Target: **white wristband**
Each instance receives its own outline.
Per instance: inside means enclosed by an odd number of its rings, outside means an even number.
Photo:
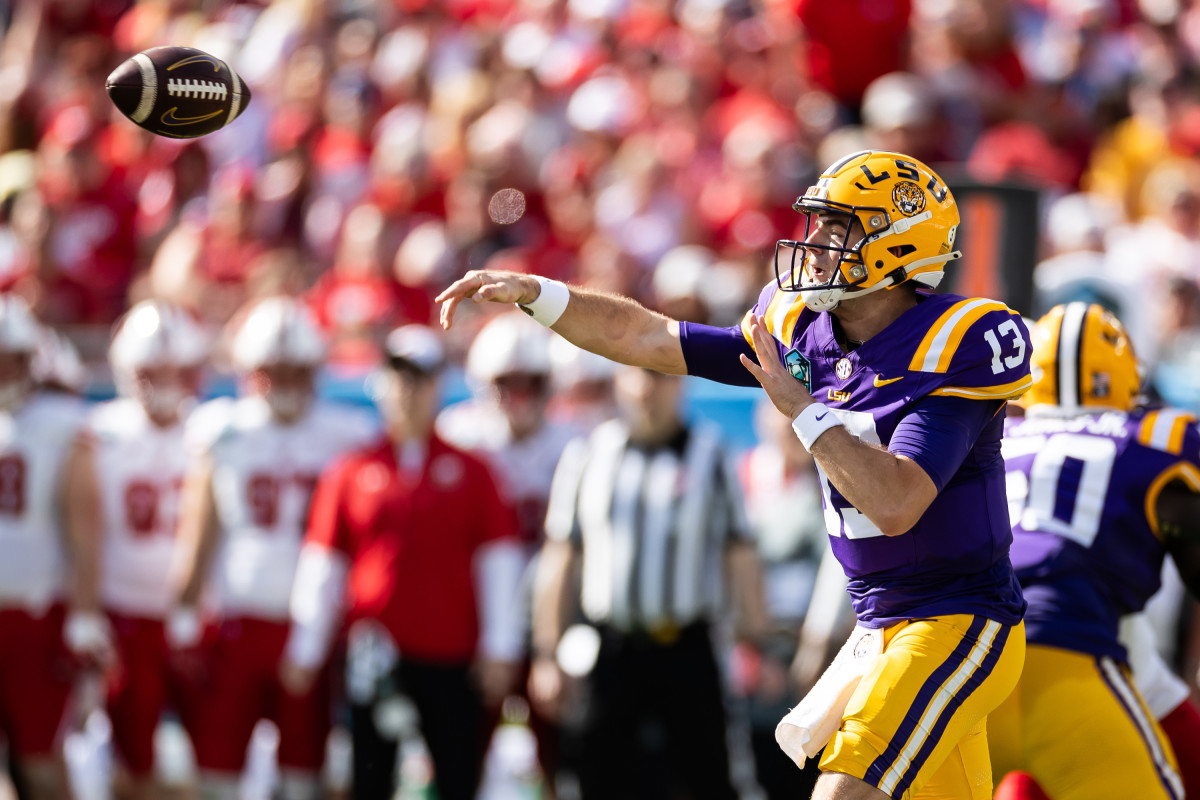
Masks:
[[[164,632],[169,646],[175,649],[184,649],[192,647],[200,642],[203,630],[199,613],[194,607],[178,607],[171,612],[167,618]]]
[[[69,650],[76,654],[90,653],[107,648],[111,642],[110,628],[107,618],[98,612],[88,612],[72,611],[66,618],[63,631],[63,638]]]
[[[792,425],[793,430],[805,448],[810,451],[820,436],[829,429],[844,425],[836,414],[821,403],[814,402],[808,406],[793,420]]]
[[[538,276],[533,276],[539,283],[541,288],[538,296],[528,304],[518,306],[536,321],[544,326],[549,327],[556,323],[566,309],[570,299],[570,292],[567,286],[562,282]]]

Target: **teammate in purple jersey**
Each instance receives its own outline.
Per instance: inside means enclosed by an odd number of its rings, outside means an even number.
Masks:
[[[1026,619],[1029,650],[1019,686],[989,722],[996,777],[1017,769],[1027,772],[1054,799],[1181,798],[1184,790],[1171,749],[1130,676],[1126,651],[1117,636],[1120,617],[1140,610],[1159,587],[1163,557],[1170,552],[1193,593],[1200,597],[1200,438],[1193,416],[1171,409],[1148,410],[1134,407],[1141,376],[1129,339],[1118,320],[1101,307],[1080,302],[1054,308],[1034,326],[1032,365],[1035,384],[1024,399],[1028,416],[1007,422],[1003,444],[1013,536],[1012,558],[1028,604]]]
[[[812,453],[820,469],[828,533],[849,578],[859,626],[847,647],[860,653],[861,674],[833,675],[853,692],[814,692],[806,701],[837,729],[788,753],[799,762],[826,746],[815,798],[990,798],[992,790],[984,719],[1015,686],[1024,657],[1023,602],[1008,556],[1011,534],[1007,519],[1000,442],[1004,403],[1030,386],[1027,333],[1014,312],[991,300],[932,294],[947,263],[961,256],[954,246],[960,217],[953,196],[930,168],[901,154],[865,151],[838,160],[793,206],[804,218],[803,238],[778,242],[775,257],[777,280],[766,288],[741,325],[726,329],[673,321],[624,298],[523,274],[471,271],[439,295],[445,328],[461,301],[515,303],[574,344],[623,363],[743,385],[761,384]]]

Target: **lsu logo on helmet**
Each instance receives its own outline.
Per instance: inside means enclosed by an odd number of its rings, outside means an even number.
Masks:
[[[892,201],[897,210],[907,217],[915,216],[923,211],[926,204],[925,193],[918,185],[909,181],[899,181],[893,189],[892,194]]]

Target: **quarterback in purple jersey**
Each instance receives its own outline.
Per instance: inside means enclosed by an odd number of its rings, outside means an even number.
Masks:
[[[1030,387],[1028,334],[1016,314],[997,301],[933,294],[947,263],[961,256],[954,248],[960,216],[952,194],[930,168],[902,154],[866,151],[840,158],[793,205],[803,218],[803,237],[776,244],[776,281],[767,286],[741,325],[725,329],[671,320],[624,298],[523,274],[471,271],[439,295],[445,328],[462,300],[515,303],[572,343],[615,360],[673,374],[690,374],[737,385],[762,385],[819,464],[831,545],[847,573],[860,629],[873,629],[879,649],[847,701],[829,704],[839,724],[824,750],[815,798],[991,798],[991,781],[984,718],[1013,690],[1024,660],[1023,602],[1011,564],[1000,440],[1005,402]]]
[[[989,721],[996,777],[1017,769],[1028,773],[1055,799],[1181,798],[1184,793],[1171,748],[1130,677],[1126,650],[1117,637],[1120,617],[1139,611],[1159,586],[1164,555],[1171,553],[1193,593],[1200,597],[1200,438],[1193,416],[1167,408],[1152,410],[1134,407],[1141,374],[1129,340],[1118,320],[1100,306],[1079,302],[1053,308],[1032,330],[1034,386],[1025,397],[1027,417],[1007,422],[1003,447],[1007,471],[1009,512],[1014,534],[1012,558],[1027,601],[1027,665],[1016,690]]]

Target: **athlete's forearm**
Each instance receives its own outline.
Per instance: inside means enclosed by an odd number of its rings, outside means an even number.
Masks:
[[[218,537],[215,506],[212,490],[212,467],[206,463],[197,467],[186,478],[181,497],[179,530],[178,534],[180,560],[177,566],[176,579],[178,605],[188,607],[195,606],[199,601],[215,550]]]
[[[881,447],[864,442],[842,427],[834,427],[820,435],[810,451],[833,486],[859,511],[887,536],[901,535],[911,529],[937,495],[936,486],[920,466],[911,460],[894,454]]]
[[[726,551],[727,568],[737,616],[738,634],[758,643],[762,641],[770,631],[769,618],[766,605],[763,572],[757,549],[749,542],[737,542],[729,546]]]
[[[678,322],[646,308],[630,298],[571,286],[571,298],[564,313],[552,327],[555,332],[580,347],[618,362],[652,369],[664,373],[681,375],[687,372],[680,341]]]
[[[502,271],[472,270],[441,292],[434,301],[441,304],[440,320],[444,329],[451,328],[458,306],[468,299],[474,302],[515,303],[537,311],[540,320],[565,338],[580,347],[618,362],[647,368],[670,374],[684,374],[686,370],[677,322],[644,307],[627,297],[571,286],[568,297],[562,287],[527,274]],[[548,286],[551,293],[543,296]]]
[[[567,604],[567,587],[578,556],[573,546],[565,542],[548,541],[543,547],[539,556],[535,576],[532,623],[532,640],[534,655],[538,657],[553,657],[569,616]]]
[[[65,467],[60,489],[63,502],[66,546],[71,566],[72,589],[71,600],[74,609],[80,611],[98,611],[100,606],[99,591],[99,564],[102,532],[99,493],[94,468],[93,449],[84,439],[76,442]]]

